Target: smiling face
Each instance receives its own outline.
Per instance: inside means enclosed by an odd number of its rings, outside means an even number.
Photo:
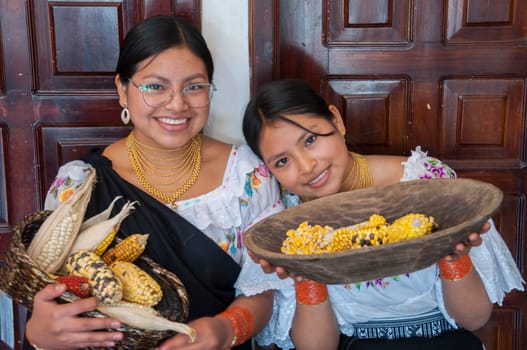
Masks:
[[[138,86],[148,85],[150,86],[171,88],[175,91],[174,98],[166,105],[154,108],[146,104],[140,90],[131,83],[123,84],[118,74],[115,79],[118,90],[121,105],[128,108],[134,127],[134,136],[141,142],[150,146],[169,149],[181,147],[186,144],[203,129],[208,119],[209,105],[196,108],[191,108],[181,93],[184,88],[192,84],[209,82],[206,68],[204,62],[185,47],[175,47],[163,51],[158,55],[141,61],[136,72],[130,79]]]
[[[349,171],[351,165],[344,138],[341,133],[345,130],[342,121],[335,107],[331,105],[330,109],[334,115],[338,114],[332,122],[322,117],[311,114],[282,115],[294,123],[281,120],[275,120],[270,123],[266,123],[262,130],[259,147],[264,161],[276,178],[287,190],[304,198],[318,198],[339,192],[341,185]]]

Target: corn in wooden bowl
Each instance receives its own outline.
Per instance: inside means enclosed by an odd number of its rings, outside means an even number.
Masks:
[[[32,309],[34,295],[48,284],[56,282],[47,273],[41,270],[38,266],[27,254],[26,250],[38,229],[51,213],[50,211],[39,211],[24,218],[14,228],[11,244],[2,266],[0,268],[0,288],[15,301],[22,304],[28,309]],[[156,280],[160,285],[163,291],[163,299],[155,307],[162,317],[168,320],[176,322],[186,322],[188,315],[188,298],[186,290],[183,284],[177,276],[163,268],[147,257],[141,256],[135,263]],[[147,330],[126,325],[125,322],[120,330],[124,333],[124,340],[115,348],[122,349],[152,349],[165,339],[177,333],[175,331],[167,330]],[[61,303],[67,303],[79,299],[76,295],[66,292],[57,301]],[[106,317],[106,314],[99,311],[94,311],[82,315],[88,317]]]
[[[374,187],[366,189],[341,193],[307,202],[276,214],[261,221],[245,233],[244,240],[248,248],[256,255],[265,259],[274,265],[284,267],[290,271],[316,281],[331,284],[360,282],[412,272],[429,266],[453,251],[457,242],[465,241],[471,232],[479,232],[485,222],[497,212],[501,205],[503,198],[503,192],[493,185],[485,182],[469,179],[429,179],[403,182],[383,187]],[[434,217],[437,228],[430,234],[421,237],[388,244],[317,254],[293,255],[281,253],[281,248],[288,231],[296,228],[303,222],[340,228],[367,221],[372,214],[382,215],[390,222],[409,213],[420,213]]]

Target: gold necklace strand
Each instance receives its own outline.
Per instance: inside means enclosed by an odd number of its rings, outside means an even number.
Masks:
[[[168,177],[173,178],[174,173],[173,168],[167,168],[167,164],[174,163],[178,164],[177,171],[181,174],[180,169],[184,169],[189,168],[195,157],[196,150],[199,146],[195,141],[190,148],[185,144],[185,152],[179,154],[173,157],[157,157],[151,152],[145,151],[145,148],[149,150],[155,151],[155,153],[164,152],[171,152],[171,154],[177,150],[170,150],[153,147],[142,143],[134,138],[133,131],[129,137],[132,146],[137,153],[137,158],[146,173],[154,174],[159,177]],[[174,183],[184,175],[186,175],[183,173],[178,178],[170,182],[165,183],[166,185],[170,185]],[[184,157],[183,161],[180,160]]]
[[[373,186],[373,180],[372,175],[367,162],[366,158],[358,153],[350,152],[350,154],[353,160],[353,165],[351,170],[341,185],[341,189],[345,191],[349,191],[359,189],[371,187]],[[353,182],[350,187],[347,184],[353,174]]]
[[[152,174],[158,177],[169,179],[165,181],[158,181],[158,186],[171,186],[175,183],[179,182],[190,170],[193,166],[196,152],[200,144],[194,140],[190,147],[186,146],[185,154],[174,157],[158,158],[160,157],[153,157],[153,155],[148,153],[143,150],[143,146],[145,146],[151,150],[157,150],[165,152],[170,150],[157,148],[145,145],[136,140],[132,134],[129,138],[131,142],[131,146],[136,153],[137,162],[138,162],[146,174]],[[174,163],[174,160],[182,158],[185,155],[185,159],[181,162],[177,162],[178,166],[176,167],[168,168],[167,164]],[[154,158],[160,162],[158,163],[150,160],[150,158]]]
[[[133,146],[136,153],[137,160],[144,172],[148,174],[152,174],[162,178],[166,178],[169,180],[163,181],[158,181],[159,185],[168,186],[172,185],[180,180],[192,168],[195,160],[195,155],[199,146],[199,143],[192,140],[192,145],[188,147],[185,153],[186,155],[184,160],[180,162],[177,168],[167,168],[166,164],[173,163],[167,160],[163,163],[166,165],[155,163],[149,160],[147,155],[143,153],[140,147]],[[182,168],[186,171],[181,171]]]
[[[147,177],[148,176],[138,159],[138,151],[137,142],[132,133],[129,134],[126,144],[130,161],[135,174],[140,184],[144,187],[147,192],[165,203],[170,205],[173,209],[177,208],[176,200],[193,186],[197,179],[201,168],[201,139],[200,135],[196,135],[191,141],[191,145],[187,147],[193,150],[188,152],[193,154],[192,168],[183,169],[179,166],[178,172],[186,173],[191,170],[190,175],[183,185],[178,188],[172,195],[167,194],[161,191],[151,184]]]

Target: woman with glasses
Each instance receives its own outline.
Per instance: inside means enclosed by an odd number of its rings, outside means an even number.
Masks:
[[[86,216],[90,217],[104,210],[118,196],[122,196],[115,210],[127,200],[137,202],[135,211],[122,222],[118,235],[122,238],[137,232],[150,234],[145,254],[181,278],[189,296],[189,323],[197,332],[196,341],[190,344],[187,336],[179,334],[160,344],[160,349],[250,349],[252,336],[265,326],[272,311],[273,295],[270,291],[251,296],[240,295],[233,286],[243,266],[262,274],[262,270],[247,255],[243,241],[243,232],[257,221],[282,209],[278,186],[263,163],[245,146],[229,145],[203,135],[202,131],[208,119],[210,101],[214,93],[212,57],[205,42],[198,30],[174,16],[156,16],[147,19],[129,32],[124,40],[117,65],[115,81],[122,109],[121,118],[124,124],[133,123],[133,128],[128,136],[100,150],[96,150],[80,160],[62,165],[46,199],[46,209],[54,209],[60,204],[61,193],[74,189],[83,182],[87,168],[95,168],[97,178]],[[47,349],[115,346],[123,336],[120,332],[96,330],[117,328],[120,324],[111,318],[80,318],[77,314],[95,309],[96,300],[92,298],[60,306],[52,300],[64,291],[65,285],[53,285],[36,294],[33,312],[26,325],[26,337],[32,345]]]

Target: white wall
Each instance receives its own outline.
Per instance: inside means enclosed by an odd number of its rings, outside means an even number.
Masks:
[[[250,96],[250,76],[248,38],[248,0],[202,0],[202,32],[209,46],[215,63],[215,71],[213,80],[218,90],[212,99],[210,120],[205,130],[207,134],[226,142],[239,143],[243,141],[243,134],[241,130],[241,123],[244,110]]]

